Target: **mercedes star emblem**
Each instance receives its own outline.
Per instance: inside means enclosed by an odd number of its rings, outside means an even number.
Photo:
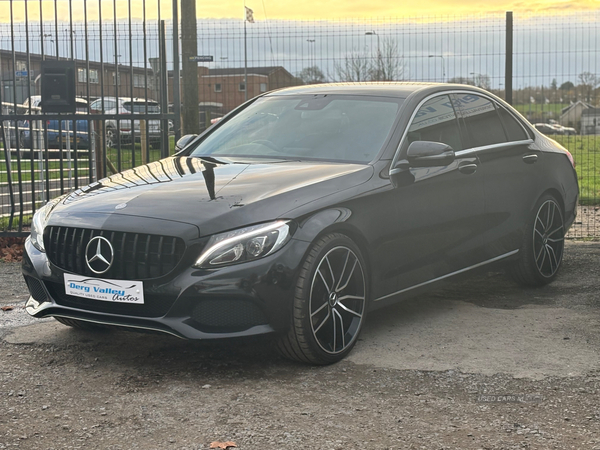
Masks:
[[[110,242],[105,238],[101,236],[96,236],[89,241],[86,247],[85,256],[86,263],[89,269],[96,274],[101,274],[107,272],[112,265],[114,257],[114,251]]]

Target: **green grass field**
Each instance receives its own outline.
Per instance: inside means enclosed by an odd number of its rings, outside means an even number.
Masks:
[[[600,136],[562,136],[558,135],[552,137],[571,152],[574,157],[580,190],[580,205],[600,205]],[[121,171],[132,167],[132,149],[122,149],[121,156]],[[31,180],[31,161],[25,160],[22,163],[22,181],[26,182]],[[50,165],[50,179],[56,179],[60,178],[60,161],[52,161]],[[88,177],[88,159],[80,158],[79,163],[81,176]],[[118,167],[117,149],[108,149],[108,158],[114,166]],[[7,182],[5,161],[0,161],[0,182]],[[140,145],[136,143],[135,154],[135,166],[141,165],[141,152]],[[160,151],[156,149],[150,149],[150,161],[160,160]],[[17,183],[16,170],[16,163],[13,159],[13,183]],[[174,152],[174,137],[170,138],[170,153]],[[68,177],[66,162],[63,168],[63,176]]]
[[[570,151],[574,158],[576,171],[578,177],[580,193],[580,204],[585,205],[600,205],[600,136],[589,135],[589,136],[560,136],[552,136],[558,142]]]
[[[564,108],[570,105],[567,103],[551,103],[547,104],[543,103],[533,103],[531,104],[528,103],[524,104],[517,104],[512,106],[522,114],[526,116],[530,112],[533,114],[540,114],[543,112],[552,112],[556,114],[560,114],[563,108]]]
[[[137,143],[132,151],[131,145],[121,147],[120,170],[125,170],[135,166],[141,165],[141,145]],[[81,151],[78,160],[79,175],[86,177],[89,172],[88,151]],[[25,158],[21,160],[21,178],[23,182],[31,181],[31,160]],[[57,179],[61,178],[60,163],[57,159],[49,162],[48,169],[48,174],[50,179]],[[118,150],[115,148],[109,148],[107,152],[108,161],[118,170],[119,164]],[[18,182],[18,167],[16,158],[13,157],[11,163],[11,171],[13,184]],[[6,163],[3,158],[0,162],[0,183],[8,181],[6,170]],[[151,149],[149,151],[149,163],[160,159],[160,149]],[[63,155],[63,166],[62,177],[68,177],[68,169],[66,156]],[[173,155],[175,147],[174,136],[170,136],[169,140],[170,148],[169,153]],[[38,162],[34,162],[34,170],[38,172]],[[71,167],[74,171],[74,161],[72,158]],[[36,179],[40,179],[39,173],[35,174]]]

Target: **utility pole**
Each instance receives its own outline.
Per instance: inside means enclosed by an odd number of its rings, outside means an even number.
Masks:
[[[198,104],[199,100],[198,89],[198,63],[189,59],[197,55],[197,33],[196,10],[195,0],[181,0],[181,21],[182,43],[182,75],[183,79],[182,86],[183,107],[182,111],[183,121],[182,125],[183,129],[183,134],[198,134],[200,130]]]
[[[505,70],[505,101],[512,106],[513,103],[513,70],[513,11],[506,11],[506,41]]]

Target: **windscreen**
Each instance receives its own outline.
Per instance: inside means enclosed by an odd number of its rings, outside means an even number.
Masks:
[[[379,152],[391,132],[402,100],[397,98],[329,95],[313,95],[309,96],[268,96],[260,99],[223,124],[197,145],[190,156],[257,157],[303,160],[322,160],[346,162],[371,162]]]

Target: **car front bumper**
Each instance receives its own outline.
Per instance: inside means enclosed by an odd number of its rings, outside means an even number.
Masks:
[[[286,331],[289,326],[295,286],[296,275],[309,243],[293,239],[275,254],[259,260],[218,269],[197,269],[190,267],[180,271],[166,282],[162,281],[144,280],[144,294],[147,300],[143,305],[125,305],[117,303],[86,299],[64,294],[64,271],[50,263],[45,253],[39,252],[27,238],[22,270],[31,295],[26,304],[26,311],[32,316],[38,318],[54,316],[76,319],[94,323],[167,333],[184,339],[208,339],[238,337]]]

